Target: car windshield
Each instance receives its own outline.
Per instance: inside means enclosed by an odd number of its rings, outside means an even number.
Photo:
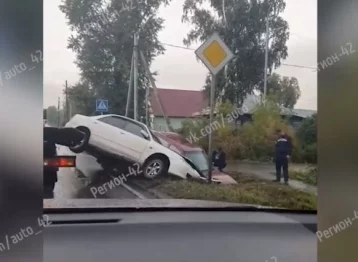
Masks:
[[[207,158],[203,152],[201,151],[193,151],[191,152],[185,152],[184,155],[186,157],[192,161],[201,171],[208,171],[209,168]]]
[[[58,156],[76,156],[76,167],[44,167],[44,197],[53,199],[118,198],[122,201],[130,199],[156,198],[215,201],[296,209],[317,209],[317,72],[327,66],[317,62],[317,34],[315,25],[317,21],[317,1],[279,0],[101,0],[91,1],[49,0],[44,2],[44,53],[38,50],[29,54],[34,65],[45,57],[44,72],[44,115],[46,126],[75,129],[77,133],[68,131],[68,135],[83,135],[82,139],[68,138],[67,145],[47,145],[51,149],[56,148]],[[342,46],[343,55],[355,50],[349,43]],[[3,71],[3,79],[10,80],[12,73]]]

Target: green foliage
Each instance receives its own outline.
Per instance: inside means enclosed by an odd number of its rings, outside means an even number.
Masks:
[[[225,10],[226,24],[224,20],[222,1],[212,0],[185,0],[182,19],[184,22],[189,23],[192,27],[187,36],[184,40],[184,44],[189,45],[197,41],[204,42],[213,32],[217,31],[237,58],[232,60],[228,65],[225,74],[225,70],[218,74],[217,81],[216,96],[225,88],[225,93],[224,98],[229,100],[234,104],[241,104],[244,98],[260,85],[264,78],[264,73],[263,66],[265,54],[265,48],[266,16],[269,20],[269,27],[276,29],[271,31],[270,38],[270,43],[271,47],[268,56],[268,67],[270,71],[280,66],[281,60],[287,58],[287,48],[286,43],[289,37],[288,24],[281,16],[284,10],[286,5],[284,0],[275,0],[253,1],[246,0],[234,1],[225,1]],[[205,84],[205,89],[209,90],[211,80],[208,75]],[[205,7],[210,6],[210,11]]]
[[[274,99],[269,97],[265,104],[258,105],[252,117],[252,122],[245,123],[239,132],[239,135],[242,139],[241,155],[248,159],[259,160],[267,160],[273,158],[274,154],[274,147],[276,139],[277,139],[276,130],[280,129],[290,136],[294,145],[296,144],[294,132],[280,116],[280,110]]]
[[[76,53],[76,63],[81,72],[81,81],[69,90],[72,99],[71,104],[79,112],[90,114],[94,111],[95,98],[109,99],[110,113],[124,114],[125,112],[134,41],[133,36],[139,29],[139,50],[143,52],[149,66],[155,57],[165,51],[158,39],[158,34],[163,27],[163,19],[157,16],[159,7],[170,2],[166,0],[131,1],[129,7],[126,0],[90,0],[86,1],[78,0],[63,0],[60,9],[65,15],[73,34],[69,39],[68,48]],[[149,80],[141,63],[139,63],[138,74],[138,114],[144,116],[144,102],[145,90],[149,85]],[[132,109],[130,116],[134,113]]]
[[[301,142],[305,144],[313,144],[317,142],[317,114],[312,115],[314,116],[305,119],[301,124],[301,125],[297,131],[297,135]]]
[[[283,77],[276,73],[273,73],[268,80],[267,87],[268,92],[276,95],[278,104],[284,107],[292,109],[294,107],[298,100],[301,94],[297,78],[293,77],[290,78],[285,76]],[[263,92],[263,85],[262,84],[259,91]]]
[[[317,116],[316,114],[311,117],[305,119],[301,124],[301,125],[297,131],[297,136],[299,140],[300,153],[298,157],[299,161],[311,163],[317,163]]]
[[[317,167],[309,167],[304,170],[300,170],[290,169],[289,171],[289,175],[291,179],[300,181],[310,185],[317,186],[317,171],[318,173]]]
[[[57,108],[54,106],[49,106],[47,109],[47,121],[49,125],[57,126],[55,125],[57,125],[57,121],[58,115]]]

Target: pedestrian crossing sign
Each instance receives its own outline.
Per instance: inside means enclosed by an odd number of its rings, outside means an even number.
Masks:
[[[98,99],[96,101],[96,112],[108,112],[108,100]]]

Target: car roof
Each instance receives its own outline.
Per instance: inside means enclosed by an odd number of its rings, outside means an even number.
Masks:
[[[145,124],[141,122],[125,116],[114,114],[105,114],[101,115],[91,116],[89,117],[95,119],[100,119],[106,117],[117,117],[125,119],[133,123],[140,124],[138,125],[146,126]]]
[[[186,139],[181,135],[173,132],[165,132],[152,130],[153,133],[163,139],[170,144],[176,147],[180,150],[186,152],[199,152],[203,151],[203,149],[197,146],[192,144]]]

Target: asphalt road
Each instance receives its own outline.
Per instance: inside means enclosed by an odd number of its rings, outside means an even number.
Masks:
[[[104,171],[100,165],[99,165],[94,157],[85,153],[77,154],[72,153],[67,147],[58,146],[58,155],[76,155],[77,157],[76,168],[61,168],[58,173],[58,181],[55,187],[53,198],[58,199],[69,199],[80,198],[93,199],[97,198],[124,199],[134,199],[138,198],[142,199],[155,198],[155,196],[148,192],[131,184],[130,179],[123,181],[118,185],[118,183],[113,188],[113,182],[111,189],[106,182],[113,181],[114,175]]]

